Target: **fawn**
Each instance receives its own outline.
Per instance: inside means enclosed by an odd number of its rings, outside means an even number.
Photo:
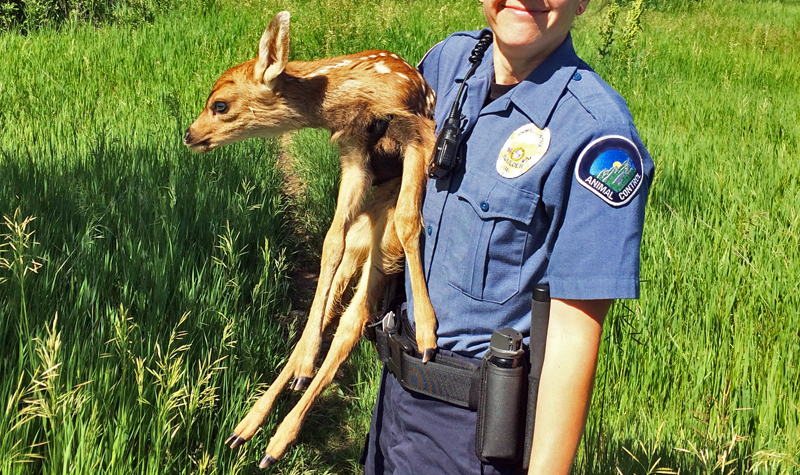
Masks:
[[[271,438],[259,465],[262,469],[276,462],[295,439],[311,404],[329,383],[362,334],[370,316],[370,310],[382,294],[386,275],[400,271],[405,253],[414,300],[418,348],[427,362],[436,350],[435,315],[429,299],[420,256],[421,206],[429,157],[435,145],[433,115],[435,96],[416,69],[394,54],[379,50],[309,62],[289,61],[289,12],[280,12],[270,21],[260,41],[257,58],[229,69],[217,80],[201,114],[185,133],[184,144],[200,153],[250,137],[267,137],[307,127],[331,130],[331,140],[340,144],[341,178],[334,218],[324,240],[319,279],[306,326],[284,369],[226,441],[233,449],[251,438],[268,414],[279,393],[293,377],[292,390],[308,389]],[[360,268],[361,272],[355,293],[343,314],[325,360],[314,378],[314,366],[325,326],[333,319],[341,297]],[[375,169],[387,168],[383,161],[402,156],[402,175],[371,189]]]

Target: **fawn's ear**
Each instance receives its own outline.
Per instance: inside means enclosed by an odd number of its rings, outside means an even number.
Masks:
[[[257,59],[255,65],[255,79],[262,82],[266,86],[271,89],[273,88],[275,79],[285,68],[288,61],[290,38],[290,16],[289,12],[284,11],[277,14],[271,21],[265,30],[260,41]]]

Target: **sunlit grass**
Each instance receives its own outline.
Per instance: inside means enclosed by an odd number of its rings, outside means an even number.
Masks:
[[[483,25],[479,4],[456,1],[280,1],[270,4],[192,3],[135,28],[68,25],[60,31],[0,35],[0,212],[6,219],[0,226],[0,473],[252,473],[271,433],[298,395],[283,396],[263,431],[237,452],[221,444],[262,388],[273,380],[304,323],[289,318],[292,267],[313,261],[332,210],[336,183],[336,157],[325,133],[299,133],[286,149],[278,140],[253,140],[204,155],[193,155],[181,145],[181,134],[200,110],[214,80],[229,66],[252,57],[265,23],[281,8],[292,12],[292,58],[305,59],[371,48],[390,48],[414,62],[449,32]],[[573,34],[578,52],[624,95],[658,169],[648,208],[642,256],[642,300],[617,303],[606,325],[593,409],[574,473],[795,473],[800,470],[800,283],[800,152],[800,65],[800,6],[786,2],[719,1],[683,2],[681,9],[646,9],[641,19],[643,29],[627,49],[623,41],[629,2],[623,4],[608,55],[600,57],[603,12],[583,15]],[[365,342],[311,414],[298,442],[273,473],[355,473],[376,389],[377,363]],[[302,195],[286,196],[281,189],[285,171],[276,166],[281,149],[296,159],[290,170],[304,183]],[[299,225],[308,239],[296,240]]]

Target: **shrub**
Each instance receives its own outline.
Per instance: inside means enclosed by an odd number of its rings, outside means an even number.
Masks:
[[[113,0],[109,1],[95,0],[0,0],[0,32],[18,29],[25,33],[41,28],[59,27],[69,20],[88,22],[97,25],[109,23],[134,24],[152,21],[155,15],[168,9],[173,6],[175,0]]]

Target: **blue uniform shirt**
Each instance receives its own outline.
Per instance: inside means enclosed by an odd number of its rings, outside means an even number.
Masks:
[[[537,283],[549,283],[553,299],[616,299],[639,298],[639,251],[647,196],[653,173],[653,162],[639,138],[625,101],[575,54],[570,36],[554,52],[515,88],[483,107],[493,76],[493,55],[490,47],[475,74],[468,80],[463,112],[465,125],[458,167],[445,179],[429,179],[423,207],[423,265],[438,323],[438,347],[478,358],[486,351],[492,331],[508,326],[529,333],[532,290]],[[418,67],[437,94],[435,117],[438,131],[450,111],[459,85],[471,65],[467,60],[481,32],[456,33],[431,49]],[[413,321],[413,305],[409,305],[409,318]],[[413,298],[407,282],[409,301]]]

